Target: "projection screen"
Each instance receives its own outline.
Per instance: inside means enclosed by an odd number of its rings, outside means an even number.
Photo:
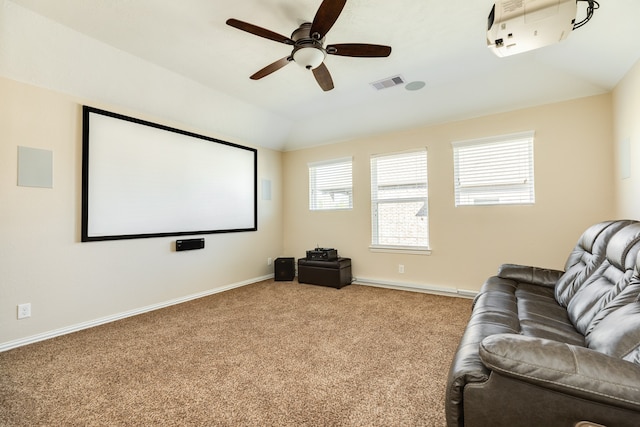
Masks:
[[[157,124],[90,107],[83,106],[82,201],[82,224],[81,241],[92,241],[248,231],[257,231],[257,150]]]

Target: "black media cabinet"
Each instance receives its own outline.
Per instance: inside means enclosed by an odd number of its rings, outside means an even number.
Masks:
[[[338,258],[334,260],[313,260],[306,258],[302,258],[298,260],[298,282],[303,283],[333,287],[339,289],[352,283],[351,266],[351,258]]]

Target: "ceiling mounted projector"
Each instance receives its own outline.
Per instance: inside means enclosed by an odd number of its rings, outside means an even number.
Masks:
[[[600,6],[596,0],[497,0],[488,16],[487,45],[498,56],[503,57],[528,51],[559,42],[567,38],[571,31],[585,24],[593,16],[593,11]],[[583,1],[587,3],[587,17],[576,24],[577,1]]]

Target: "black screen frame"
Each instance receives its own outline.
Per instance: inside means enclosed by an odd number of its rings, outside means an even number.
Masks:
[[[133,239],[176,236],[228,233],[257,231],[258,225],[257,169],[258,169],[257,149],[248,147],[195,133],[116,113],[84,105],[83,109],[82,150],[82,191],[81,242]],[[91,228],[91,220],[90,197],[97,197],[96,193],[92,191],[90,176],[92,159],[90,155],[92,147],[91,134],[91,120],[92,114],[111,118],[172,133],[172,135],[184,136],[186,144],[190,138],[194,138],[223,146],[248,152],[253,157],[252,174],[252,201],[253,207],[252,224],[235,228],[204,227],[204,229],[190,229],[178,231],[167,230],[147,231],[139,233],[132,232],[114,233],[95,233]]]

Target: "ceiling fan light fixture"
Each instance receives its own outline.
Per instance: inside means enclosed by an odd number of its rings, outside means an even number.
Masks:
[[[315,47],[303,47],[296,50],[293,54],[293,60],[299,65],[306,69],[311,70],[316,68],[322,64],[325,58],[325,53],[322,49]]]

